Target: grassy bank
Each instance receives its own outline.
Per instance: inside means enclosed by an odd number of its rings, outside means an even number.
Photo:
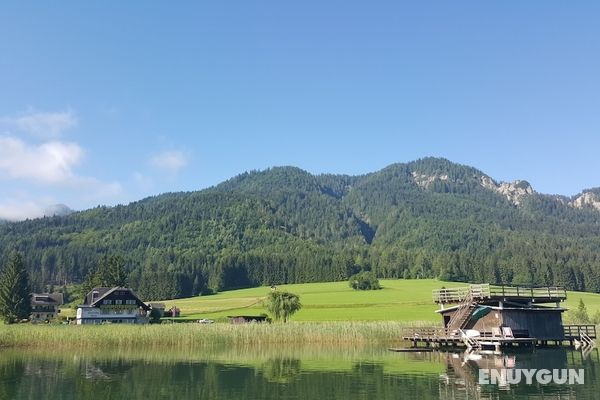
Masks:
[[[340,345],[344,344],[367,345],[390,345],[399,343],[403,328],[411,324],[395,322],[338,322],[332,323],[247,324],[243,325],[216,324],[208,325],[195,324],[141,325],[106,325],[86,326],[36,325],[24,324],[0,326],[0,347],[7,347],[70,349],[127,348],[137,348],[190,349],[211,346],[244,345],[297,345],[301,344]]]

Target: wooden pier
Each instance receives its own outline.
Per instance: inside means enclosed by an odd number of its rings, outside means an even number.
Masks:
[[[579,341],[586,337],[592,340],[598,339],[595,325],[564,325],[564,336],[552,339],[541,339],[529,337],[526,331],[512,332],[511,330],[509,336],[498,331],[486,332],[480,332],[478,336],[469,336],[465,331],[459,330],[450,330],[442,328],[420,328],[405,332],[403,339],[412,343],[412,348],[426,347],[463,347],[475,349],[481,349],[490,348],[497,350],[508,347],[559,346],[573,346]]]

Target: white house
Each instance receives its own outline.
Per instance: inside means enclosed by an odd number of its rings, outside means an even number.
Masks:
[[[150,307],[138,298],[131,288],[119,287],[110,288],[104,287],[99,288],[95,288],[87,294],[84,304],[77,307],[77,324],[125,323],[147,323],[149,319],[147,315]]]

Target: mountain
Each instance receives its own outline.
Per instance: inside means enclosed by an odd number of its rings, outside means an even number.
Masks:
[[[201,191],[182,193],[169,193],[144,199],[125,206],[100,207],[67,215],[0,225],[0,255],[3,259],[11,248],[18,248],[25,254],[35,285],[83,282],[104,254],[122,255],[129,273],[129,282],[145,299],[172,298],[235,288],[277,283],[342,280],[363,269],[370,269],[385,278],[434,277],[462,281],[522,284],[560,284],[572,289],[600,291],[600,189],[589,189],[572,198],[537,193],[527,181],[499,182],[477,169],[437,158],[425,158],[413,162],[394,164],[376,172],[358,176],[322,174],[314,175],[295,167],[280,167],[244,173],[218,185]]]
[[[67,206],[63,204],[56,204],[46,207],[44,210],[44,216],[48,217],[57,216],[66,216],[72,214],[74,211],[70,208]]]

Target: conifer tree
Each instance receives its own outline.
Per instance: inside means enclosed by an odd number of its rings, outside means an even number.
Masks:
[[[31,298],[29,277],[24,265],[23,259],[20,253],[15,252],[10,257],[0,276],[0,313],[5,322],[9,324],[29,317],[31,312],[31,305],[30,296]]]

